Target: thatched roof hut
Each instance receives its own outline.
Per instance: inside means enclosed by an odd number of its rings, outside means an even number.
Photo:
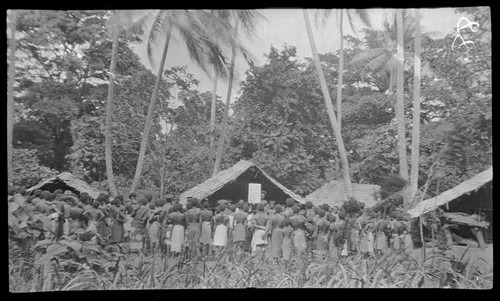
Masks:
[[[47,190],[52,192],[57,189],[70,190],[76,194],[79,195],[84,192],[87,192],[92,198],[96,198],[101,193],[106,193],[89,185],[89,184],[68,172],[64,172],[62,173],[42,181],[38,184],[28,189],[27,192],[30,193],[37,189]]]
[[[337,180],[332,180],[310,194],[306,197],[306,201],[311,201],[314,205],[318,206],[324,203],[326,203],[332,206],[337,206],[339,207],[347,200],[345,188],[345,182]],[[381,188],[379,185],[351,183],[356,200],[365,203],[365,208],[373,207],[378,201]]]
[[[406,212],[413,218],[418,217],[421,215],[434,210],[439,207],[448,203],[466,194],[468,194],[479,189],[485,185],[492,181],[492,166],[486,170],[469,179],[454,187],[446,191],[435,197],[426,200],[419,203],[414,207]]]
[[[180,196],[180,203],[187,204],[187,197],[193,197],[201,200],[207,197],[211,204],[215,204],[218,200],[223,199],[239,200],[240,199],[246,200],[248,193],[248,183],[260,183],[262,187],[267,193],[266,199],[270,200],[274,200],[278,203],[284,203],[287,198],[291,198],[300,203],[306,202],[301,196],[294,193],[285,187],[252,162],[242,160],[233,166],[223,171],[192,188],[184,192]]]

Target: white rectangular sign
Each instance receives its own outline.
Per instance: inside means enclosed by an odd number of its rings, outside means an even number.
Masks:
[[[259,183],[249,183],[248,192],[248,203],[255,204],[256,204],[260,203],[261,199],[261,184]]]

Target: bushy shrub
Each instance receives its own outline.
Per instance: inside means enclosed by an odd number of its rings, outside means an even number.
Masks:
[[[30,187],[35,185],[39,183],[40,181],[55,175],[59,173],[56,170],[40,165],[36,150],[30,149],[13,149],[12,164],[12,170],[10,174],[13,185],[26,187]]]

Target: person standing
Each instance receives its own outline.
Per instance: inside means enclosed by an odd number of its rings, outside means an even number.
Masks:
[[[268,243],[267,239],[267,234],[269,230],[269,217],[264,212],[265,207],[262,203],[257,205],[257,213],[253,217],[253,224],[254,228],[252,240],[251,245],[252,249],[252,253],[262,252]]]
[[[191,198],[188,204],[190,204],[191,208],[187,210],[186,216],[187,222],[187,246],[186,246],[188,254],[199,254],[199,247],[201,231],[200,216],[202,210],[199,207],[200,204],[198,198]]]
[[[78,229],[84,229],[83,226],[82,219],[84,210],[83,209],[83,204],[80,203],[78,206],[75,202],[70,210],[69,223],[69,233],[70,235],[75,233]]]
[[[213,212],[209,209],[210,205],[208,201],[203,202],[203,209],[200,213],[200,219],[201,231],[200,242],[202,246],[203,252],[204,255],[208,255],[210,251],[210,246],[212,242]]]
[[[227,241],[226,250],[228,251],[233,250],[233,233],[235,225],[235,222],[234,217],[236,213],[236,205],[232,204],[229,207],[230,213],[228,216],[228,226]]]
[[[320,209],[318,213],[320,218],[315,225],[315,228],[313,237],[315,245],[315,253],[323,257],[328,253],[328,240],[329,236],[330,224],[326,219],[326,210]]]
[[[132,232],[131,230],[130,245],[131,249],[138,251],[142,251],[144,246],[144,239],[147,220],[150,218],[151,211],[148,205],[147,199],[142,196],[139,200],[139,207],[136,211],[131,214],[132,220],[131,226]]]
[[[287,198],[285,202],[286,203],[286,207],[283,213],[283,215],[285,218],[289,218],[293,215],[293,211],[292,207],[294,206],[295,202],[293,199],[289,198]]]
[[[313,204],[311,201],[306,201],[305,205],[306,207],[306,214],[307,222],[311,223],[312,224],[316,224],[315,221],[313,221],[314,216],[318,214],[317,213],[318,209],[320,209],[317,207],[315,207],[315,205],[313,209]],[[315,211],[315,208],[316,208],[317,208]]]
[[[404,252],[408,253],[410,255],[413,250],[413,241],[411,235],[406,228],[403,230],[402,239],[404,248]]]
[[[283,233],[283,224],[285,217],[281,213],[283,209],[281,205],[275,205],[274,209],[276,213],[270,216],[270,221],[271,229],[270,227],[271,237],[271,253],[273,258],[278,261],[282,255]]]
[[[330,258],[334,258],[334,259],[338,258],[338,249],[337,242],[339,233],[339,229],[337,224],[336,221],[336,216],[330,213],[329,212],[326,216],[326,217],[330,224],[329,231],[329,242],[328,246],[329,254]]]
[[[92,204],[92,208],[84,212],[84,216],[86,216],[88,221],[88,226],[86,230],[92,233],[97,233],[97,225],[104,216],[102,212],[99,208],[99,202],[95,200]]]
[[[111,221],[111,234],[110,243],[120,243],[124,242],[124,234],[125,212],[125,208],[123,205],[123,199],[124,199],[122,195],[117,195],[111,203],[112,205],[110,212]]]
[[[246,212],[248,213],[246,227],[246,234],[245,251],[251,253],[252,249],[251,245],[253,236],[254,228],[255,221],[254,221],[253,217],[256,213],[256,211],[254,205],[251,206],[248,206],[243,208],[247,210]]]
[[[241,206],[241,210],[234,215],[234,220],[233,241],[236,253],[236,254],[243,253],[245,247],[246,239],[247,241],[246,234],[246,230],[248,214],[248,205],[244,204],[246,205]]]
[[[348,224],[346,220],[346,212],[344,211],[340,211],[339,209],[339,211],[338,218],[339,216],[338,229],[339,229],[337,237],[338,237],[337,247],[339,248],[340,252],[340,256],[345,257],[349,255],[349,251],[348,246],[350,237],[350,233]]]
[[[186,216],[181,213],[182,207],[181,203],[177,203],[173,205],[172,210],[168,217],[172,222],[173,226],[171,234],[171,244],[170,249],[175,257],[178,257],[181,253],[183,249],[185,230],[186,220]]]
[[[294,230],[293,229],[289,218],[285,218],[283,222],[283,227],[282,231],[283,235],[282,244],[282,251],[283,259],[287,262],[290,260],[293,252],[293,246],[292,237],[291,237]]]
[[[376,231],[375,243],[374,247],[376,255],[381,256],[386,252],[388,248],[387,237],[385,233],[388,222],[379,215],[377,221],[375,225]]]
[[[294,253],[299,257],[306,252],[307,245],[305,233],[305,229],[304,231],[306,221],[307,221],[305,217],[299,214],[301,208],[295,204],[292,208],[293,214],[290,218],[291,224],[294,230],[292,234],[292,241],[294,249]]]
[[[227,237],[229,217],[225,214],[222,205],[216,207],[216,213],[213,218],[213,222],[215,229],[213,237],[213,244],[217,251],[219,253],[226,248],[228,239]]]

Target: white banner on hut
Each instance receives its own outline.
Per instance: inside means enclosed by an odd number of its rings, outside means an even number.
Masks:
[[[259,183],[249,183],[248,196],[248,202],[252,204],[257,204],[261,202],[261,184]]]

